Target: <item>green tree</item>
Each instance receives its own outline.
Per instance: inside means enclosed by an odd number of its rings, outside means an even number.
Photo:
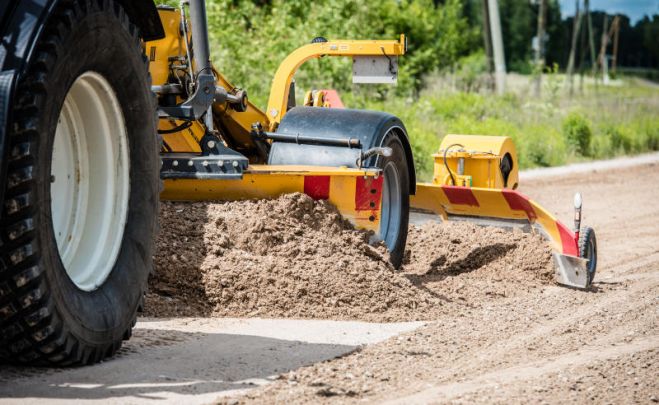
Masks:
[[[247,89],[251,99],[261,107],[265,105],[273,75],[280,62],[292,51],[320,35],[330,39],[396,39],[403,32],[409,37],[409,52],[400,59],[398,94],[405,94],[420,89],[425,74],[456,64],[458,60],[480,46],[480,36],[462,14],[462,3],[458,0],[447,0],[439,6],[432,0],[389,0],[364,2],[357,0],[282,0],[260,1],[238,0],[207,0],[208,16],[213,59],[217,68],[237,85]],[[297,89],[302,89],[331,87],[344,91],[351,90],[351,61],[346,58],[323,58],[304,64],[296,77]],[[368,89],[382,90],[382,95],[391,89],[369,86]]]

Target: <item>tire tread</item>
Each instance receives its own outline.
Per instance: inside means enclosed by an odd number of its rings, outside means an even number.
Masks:
[[[39,262],[40,253],[34,231],[36,210],[34,188],[36,184],[33,167],[38,149],[37,142],[39,138],[38,119],[39,106],[47,96],[47,78],[58,56],[63,50],[63,38],[85,15],[96,10],[113,13],[123,28],[134,38],[135,50],[144,53],[139,30],[130,21],[120,4],[114,0],[96,1],[89,0],[75,1],[62,0],[44,29],[43,39],[37,44],[36,54],[17,88],[14,111],[14,120],[9,139],[8,152],[9,170],[5,198],[1,206],[5,213],[0,224],[0,243],[3,247],[0,257],[0,359],[10,363],[55,366],[84,365],[99,361],[114,354],[121,346],[121,340],[110,343],[102,347],[93,347],[85,344],[72,334],[58,314],[51,296],[48,292],[44,269]],[[144,68],[148,73],[148,60],[144,57]],[[130,336],[130,327],[122,336]],[[135,325],[136,312],[130,325]]]

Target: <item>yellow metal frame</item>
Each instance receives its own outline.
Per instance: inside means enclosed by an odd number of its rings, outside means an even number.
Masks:
[[[432,155],[434,159],[434,169],[433,184],[453,185],[448,171],[444,163],[444,151],[452,145],[459,144],[463,147],[454,147],[447,152],[446,160],[453,176],[456,179],[456,185],[498,189],[509,188],[516,189],[519,180],[518,176],[517,153],[511,138],[503,136],[463,135],[450,134],[445,136],[441,143],[439,153]],[[507,154],[511,155],[513,166],[508,178],[507,188],[504,184],[504,180],[499,168],[502,158]],[[458,163],[461,158],[464,163],[464,176],[458,175]],[[471,181],[457,181],[458,179]]]
[[[362,170],[332,167],[292,166],[271,166],[251,164],[239,180],[197,180],[191,179],[165,180],[161,200],[237,200],[259,198],[272,198],[286,193],[306,192],[306,185],[310,180],[324,178],[328,187],[326,199],[357,227],[375,231],[379,231],[380,219],[381,195],[370,188],[382,183],[381,173],[376,170]],[[291,80],[299,67],[307,60],[324,56],[397,56],[405,53],[405,37],[401,36],[399,41],[361,41],[343,40],[305,45],[291,53],[279,67],[273,81],[268,111],[277,110],[277,114],[267,115],[249,102],[246,112],[236,112],[225,103],[214,103],[213,108],[214,115],[231,136],[232,146],[249,148],[252,142],[250,132],[252,124],[258,122],[273,131],[285,114]],[[185,39],[179,30],[181,17],[179,11],[161,9],[159,13],[166,35],[163,39],[146,43],[146,51],[150,58],[150,70],[154,85],[163,85],[170,79],[170,56],[186,56]],[[173,152],[200,152],[199,140],[204,133],[203,125],[199,122],[192,122],[192,126],[177,132],[162,135],[165,143]],[[159,130],[170,130],[184,123],[177,120],[162,119],[159,124]],[[214,71],[219,84],[231,92],[236,89],[221,73]],[[320,106],[323,97],[319,97],[315,105]],[[252,163],[258,161],[257,157],[249,156]]]
[[[334,40],[326,42],[308,44],[297,49],[286,57],[277,70],[273,79],[267,109],[267,114],[270,130],[274,130],[283,118],[286,112],[291,81],[299,67],[308,60],[325,56],[341,56],[345,57],[360,56],[394,56],[405,55],[405,36],[401,35],[400,40]]]
[[[249,102],[246,112],[236,112],[225,104],[217,103],[213,105],[213,111],[232,135],[232,140],[237,147],[249,147],[253,141],[250,136],[251,125],[257,122],[274,132],[286,113],[291,80],[300,66],[308,60],[325,56],[399,56],[405,53],[405,36],[401,35],[400,40],[335,40],[327,42],[304,45],[288,55],[280,65],[273,79],[267,109],[268,115]],[[146,43],[146,51],[150,58],[150,70],[154,85],[161,85],[167,82],[169,75],[170,56],[185,56],[185,41],[180,31],[180,14],[178,10],[160,9],[159,14],[166,34],[164,38]],[[164,140],[176,152],[200,152],[197,141],[203,134],[203,128],[193,127],[177,133],[164,135]],[[221,73],[214,71],[219,84],[231,92],[236,88]],[[171,129],[181,124],[181,121],[160,120],[160,129]],[[313,104],[320,107],[325,105],[319,100]]]
[[[188,179],[164,180],[164,189],[160,197],[164,200],[193,201],[229,201],[253,199],[274,198],[288,193],[305,192],[305,179],[309,177],[328,177],[329,183],[327,200],[337,208],[343,216],[359,228],[375,231],[379,231],[381,202],[380,194],[366,193],[359,194],[358,182],[362,180],[366,185],[380,178],[381,171],[371,169],[361,170],[341,167],[250,165],[243,175],[242,179],[230,180]],[[356,198],[373,198],[373,204],[367,209],[360,209],[356,205]]]
[[[541,227],[554,249],[563,254],[578,255],[573,233],[563,225],[550,213],[534,201],[512,190],[506,191],[513,194],[511,199],[521,202],[519,206],[511,205],[509,201],[505,196],[503,190],[497,189],[458,187],[452,189],[468,189],[478,205],[458,204],[450,200],[445,190],[452,187],[426,183],[418,183],[416,195],[411,196],[411,206],[417,209],[433,212],[441,216],[444,220],[448,220],[450,215],[511,220],[523,220]]]
[[[517,155],[513,142],[509,137],[499,136],[461,135],[446,135],[440,146],[440,153],[434,154],[434,174],[432,183],[417,183],[416,195],[411,196],[410,203],[412,208],[436,213],[446,220],[451,216],[474,217],[507,220],[527,221],[540,227],[557,252],[565,255],[578,256],[578,250],[573,232],[562,224],[546,210],[532,200],[516,191],[519,179]],[[500,168],[501,160],[506,154],[510,155],[513,165],[506,186]],[[464,170],[463,174],[458,174],[458,166],[461,159]],[[452,185],[451,174],[456,180],[456,185]],[[446,151],[446,165],[444,161],[444,151]],[[462,146],[450,147],[457,144]]]

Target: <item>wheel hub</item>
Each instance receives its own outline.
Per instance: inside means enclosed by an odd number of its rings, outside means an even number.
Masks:
[[[103,284],[114,266],[121,247],[128,208],[129,185],[129,163],[127,134],[123,113],[113,89],[104,77],[94,72],[85,72],[75,81],[67,94],[58,119],[53,146],[50,189],[53,230],[61,261],[68,275],[77,287],[86,291],[94,290]]]

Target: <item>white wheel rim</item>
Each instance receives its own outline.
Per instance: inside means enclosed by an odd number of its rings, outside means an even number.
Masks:
[[[86,72],[75,81],[65,99],[59,118],[53,146],[51,174],[51,208],[53,228],[60,257],[68,275],[77,287],[86,291],[95,290],[104,283],[114,266],[121,247],[127,214],[130,180],[127,132],[121,107],[111,86],[103,76],[94,72]]]

